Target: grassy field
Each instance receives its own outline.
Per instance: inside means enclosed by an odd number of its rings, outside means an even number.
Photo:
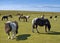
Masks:
[[[33,12],[29,11],[31,12],[27,11],[0,11],[0,43],[60,43],[60,14],[59,16],[60,12]],[[12,39],[7,39],[7,34],[5,32],[4,27],[4,23],[7,21],[1,21],[1,17],[4,15],[6,15],[7,14],[12,14],[13,16],[13,18],[9,18],[9,20],[13,21],[16,20],[19,24],[19,31],[18,29],[19,33],[16,35],[16,39],[10,40]],[[32,26],[31,28],[32,24],[32,22],[31,24],[32,19],[36,17],[41,17],[39,16],[43,15],[44,13],[45,17],[49,19],[51,23],[51,33],[46,33],[44,27],[38,27],[40,34],[37,33],[35,29],[35,33],[32,33]],[[30,17],[28,21],[28,22],[19,21],[17,16],[15,15],[18,13],[23,13],[25,15],[29,15]],[[56,14],[58,17],[56,21],[53,20],[55,19],[51,19],[49,18],[50,16],[51,15],[54,17]]]

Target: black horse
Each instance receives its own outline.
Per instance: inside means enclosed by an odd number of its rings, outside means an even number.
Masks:
[[[8,17],[12,18],[12,15],[4,15],[6,16],[2,16],[2,20],[6,20],[4,19],[8,20]]]
[[[50,16],[50,18],[51,20],[53,16]]]
[[[54,17],[57,18],[57,16]]]
[[[48,19],[36,18],[32,20],[32,32],[34,32],[34,28],[36,28],[36,29],[39,34],[39,32],[37,28],[39,26],[45,26],[45,32],[47,32],[47,27],[49,32],[50,31],[51,25]]]

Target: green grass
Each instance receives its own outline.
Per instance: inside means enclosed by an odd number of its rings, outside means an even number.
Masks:
[[[50,14],[51,15],[59,15],[60,13],[58,12],[54,13],[56,12],[35,12],[21,11],[0,11],[1,14],[0,19],[0,43],[60,43],[60,16],[58,16],[57,21],[54,21],[54,19],[49,19]],[[14,20],[18,21],[19,25],[19,31],[18,29],[19,32],[16,36],[16,37],[17,38],[12,40],[7,38],[8,35],[6,34],[4,28],[4,23],[7,21],[1,21],[1,17],[5,14],[12,14],[14,18],[10,19],[12,18],[8,19],[12,21]],[[51,26],[51,33],[47,33],[43,30],[45,30],[44,27],[39,27],[41,26],[38,27],[40,34],[37,33],[35,29],[35,33],[32,33],[32,26],[31,28],[32,22],[31,24],[32,19],[36,17],[40,17],[43,13],[44,14],[46,15],[44,16],[50,20],[52,28]],[[21,13],[23,13],[25,15],[30,15],[30,20],[29,18],[28,22],[19,21],[17,16],[15,16],[18,12]]]

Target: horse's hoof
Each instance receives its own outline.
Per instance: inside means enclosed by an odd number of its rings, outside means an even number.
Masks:
[[[7,38],[10,39],[10,37]]]

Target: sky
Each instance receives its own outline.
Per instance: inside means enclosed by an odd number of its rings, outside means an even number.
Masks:
[[[52,12],[60,12],[60,0],[0,0],[0,10],[17,10],[30,11],[39,11]]]

